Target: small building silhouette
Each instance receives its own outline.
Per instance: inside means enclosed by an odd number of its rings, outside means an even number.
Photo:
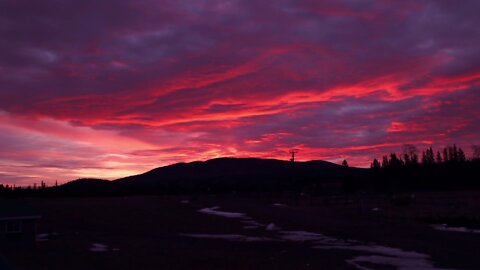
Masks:
[[[0,199],[0,248],[22,247],[34,245],[36,234],[36,222],[41,216],[28,204],[22,200],[12,199]]]

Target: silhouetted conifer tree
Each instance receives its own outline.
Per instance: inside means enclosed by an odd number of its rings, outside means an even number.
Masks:
[[[405,153],[403,156],[404,156],[404,159],[405,165],[409,166],[411,163],[410,157],[409,155]]]
[[[455,144],[454,143],[452,150],[453,156],[453,160],[454,162],[458,162],[459,161],[459,157],[457,148]]]
[[[411,161],[413,165],[418,165],[418,155],[416,154],[415,153],[411,159],[413,159]]]
[[[432,148],[433,147],[429,147],[429,149],[427,151],[427,160],[429,165],[433,165],[435,163],[435,159],[434,152]]]
[[[459,148],[458,151],[458,161],[463,163],[464,162],[466,161],[466,156],[462,148]]]
[[[342,185],[343,190],[347,193],[351,193],[354,192],[355,189],[354,184],[350,175],[348,162],[345,160],[343,160],[342,165],[343,168]]]
[[[442,163],[442,159],[441,155],[439,151],[437,151],[436,158],[436,162],[437,164],[441,164]]]
[[[445,163],[449,161],[449,159],[448,150],[446,146],[443,150],[443,162],[445,162]]]
[[[373,169],[377,169],[377,170],[381,168],[381,165],[379,161],[375,158],[371,164],[371,168]]]
[[[396,169],[401,167],[402,165],[402,160],[397,157],[396,153],[392,153],[390,154],[389,167]]]
[[[383,156],[382,159],[382,168],[388,168],[389,166],[389,161],[388,156]]]

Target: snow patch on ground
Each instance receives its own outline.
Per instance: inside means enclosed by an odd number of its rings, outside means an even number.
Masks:
[[[41,234],[37,234],[36,237],[36,241],[40,241],[38,242],[44,241],[48,241],[49,239],[49,234],[47,233],[43,233]]]
[[[358,256],[346,261],[350,264],[361,270],[373,270],[379,268],[373,268],[363,265],[361,265],[366,263],[370,265],[389,266],[399,270],[413,269],[426,270],[435,270],[439,268],[434,267],[428,255],[412,251],[406,251],[401,249],[373,244],[367,244],[354,240],[343,240],[323,235],[324,234],[302,231],[283,231],[281,238],[289,241],[300,242],[312,242],[313,248],[320,249],[335,249],[364,252],[373,255],[366,255]]]
[[[214,239],[219,239],[231,241],[242,242],[255,242],[274,241],[279,241],[276,239],[265,237],[256,237],[243,235],[233,234],[180,234],[183,236],[195,238]]]
[[[372,255],[368,256],[358,256],[353,259],[347,260],[347,264],[348,263],[354,266],[359,269],[364,270],[368,270],[379,269],[362,266],[362,263],[366,263],[371,264],[387,266],[393,266],[399,270],[410,270],[414,269],[421,270],[426,270],[439,269],[432,266],[431,262],[427,260],[423,259],[409,258],[393,257],[376,255]]]
[[[220,216],[228,218],[243,218],[245,217],[245,213],[229,212],[217,210],[221,208],[219,206],[215,206],[213,207],[200,209],[198,212],[206,214]]]
[[[245,218],[243,218],[241,222],[247,225],[242,228],[251,229],[256,229],[265,226],[265,224],[260,223],[250,218],[245,216]]]
[[[47,241],[59,235],[57,232],[53,232],[49,233],[44,233],[38,234],[35,236],[35,240],[39,242],[46,241]]]
[[[480,230],[476,229],[471,229],[464,227],[450,227],[445,224],[433,224],[435,225],[431,225],[435,230],[453,232],[472,233],[480,233]]]
[[[362,264],[366,263],[369,265],[375,265],[390,266],[400,270],[414,269],[425,270],[436,270],[440,268],[434,267],[428,255],[411,251],[405,251],[401,249],[377,245],[372,244],[370,245],[357,245],[329,246],[327,245],[315,246],[315,248],[326,249],[339,249],[364,252],[369,253],[374,255],[367,255],[357,256],[352,259],[347,260],[348,263],[353,265],[359,269],[366,270],[378,269],[368,267]]]
[[[266,227],[266,230],[269,231],[276,231],[281,229],[281,228],[273,223],[269,223]]]
[[[108,251],[108,246],[104,244],[98,243],[92,243],[92,248],[91,246],[89,250],[93,252],[104,252]]]
[[[292,242],[311,242],[313,248],[320,249],[333,249],[353,251],[357,251],[364,254],[345,261],[360,270],[373,270],[388,266],[395,269],[402,270],[412,269],[423,270],[439,270],[440,268],[434,267],[429,255],[424,254],[412,251],[406,251],[401,249],[378,245],[373,243],[365,243],[355,240],[344,240],[324,235],[319,233],[304,231],[285,231],[273,223],[266,225],[260,223],[243,213],[220,211],[220,207],[216,206],[214,207],[201,209],[197,212],[229,218],[238,218],[243,223],[248,225],[243,228],[252,229],[263,227],[269,231],[274,231],[277,235],[271,238],[232,234],[180,234],[189,237],[211,239],[221,239],[230,241],[245,242],[277,241]],[[449,228],[444,225],[443,230],[451,230],[454,228]],[[463,231],[468,229],[460,229],[458,228],[454,231]]]
[[[245,224],[246,225],[242,228],[249,229],[255,229],[267,226],[254,220],[250,217],[243,213],[233,212],[221,211],[219,206],[215,206],[213,207],[200,209],[198,212],[211,215],[219,216],[227,218],[231,218],[240,219],[243,224]]]
[[[317,241],[326,242],[324,243],[333,242],[337,242],[338,240],[334,238],[328,237],[322,234],[304,231],[281,231],[280,233],[280,237],[285,240],[290,241],[296,242]]]

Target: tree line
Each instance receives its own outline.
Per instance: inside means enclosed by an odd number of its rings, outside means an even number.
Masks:
[[[472,159],[468,160],[463,149],[455,145],[451,146],[443,147],[443,151],[434,151],[431,146],[423,151],[422,150],[421,161],[419,161],[418,152],[417,148],[413,145],[405,145],[403,154],[397,155],[397,153],[392,153],[389,155],[384,155],[381,162],[375,158],[371,164],[371,169],[403,167],[418,166],[418,165],[429,166],[436,164],[454,164],[463,163],[469,161],[473,161],[480,158],[480,149],[474,151]]]
[[[468,159],[462,148],[454,144],[435,151],[432,147],[428,147],[420,153],[414,145],[405,145],[402,154],[392,153],[384,156],[379,160],[375,158],[371,164],[372,178],[370,185],[373,189],[390,192],[409,190],[438,190],[461,189],[476,189],[480,188],[480,179],[477,178],[480,174],[480,147],[473,146],[473,155]]]

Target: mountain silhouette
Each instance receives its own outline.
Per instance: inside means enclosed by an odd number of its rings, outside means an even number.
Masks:
[[[162,192],[203,191],[236,191],[249,190],[254,191],[281,190],[296,185],[304,186],[312,183],[331,182],[340,182],[344,174],[344,167],[330,162],[322,161],[293,162],[271,159],[249,158],[218,158],[205,161],[198,161],[187,163],[179,163],[157,168],[141,174],[126,177],[111,181],[96,179],[79,179],[63,185],[59,188],[68,191],[78,190],[79,192],[90,190],[94,192],[107,192],[120,191],[124,193]],[[350,167],[349,174],[353,177],[361,177],[367,174],[369,170]]]

